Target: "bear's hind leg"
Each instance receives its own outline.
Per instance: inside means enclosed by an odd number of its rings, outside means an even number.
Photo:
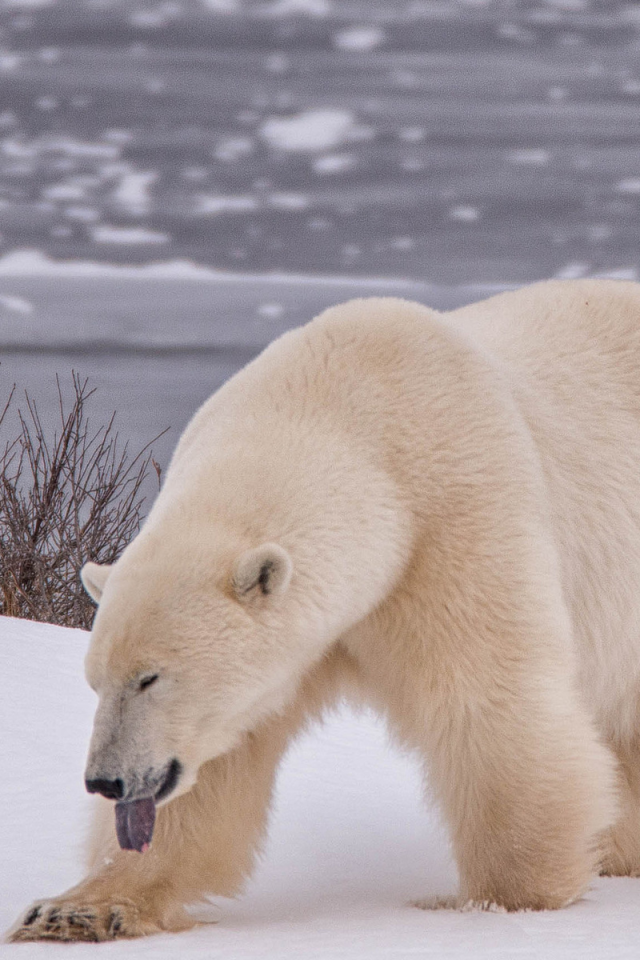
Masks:
[[[603,837],[603,854],[600,874],[607,876],[640,876],[640,743],[635,742],[632,746],[618,747],[616,752],[620,762],[620,815],[616,823]]]
[[[460,905],[470,902],[485,906],[494,904],[509,910],[562,908],[581,896],[598,870],[603,835],[616,817],[614,758],[601,743],[569,686],[557,677],[549,681],[555,688],[553,697],[536,697],[513,688],[496,688],[457,705],[451,695],[441,709],[448,711],[449,721],[438,740],[432,768],[446,816],[452,828],[453,842],[461,879]]]

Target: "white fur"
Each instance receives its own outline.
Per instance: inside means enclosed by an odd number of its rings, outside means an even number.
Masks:
[[[34,923],[17,927],[15,939],[81,939],[70,919],[80,904],[92,910],[91,934],[101,939],[189,926],[182,904],[207,892],[233,894],[249,873],[264,833],[273,777],[286,746],[304,724],[344,695],[376,705],[400,740],[420,753],[448,821],[461,878],[460,902],[493,903],[508,909],[559,907],[582,895],[595,871],[632,875],[640,872],[640,316],[640,285],[607,281],[554,281],[519,290],[446,314],[397,299],[356,300],[328,310],[311,323],[280,338],[206,402],[184,433],[144,529],[107,574],[84,568],[86,587],[100,598],[86,671],[100,698],[88,768],[91,775],[129,778],[179,757],[184,776],[159,813],[153,846],[141,856],[116,849],[110,803],[95,822],[90,877],[56,901],[53,925],[48,906]],[[140,678],[158,673],[158,681],[141,693]],[[110,918],[117,907],[121,920],[115,934]]]

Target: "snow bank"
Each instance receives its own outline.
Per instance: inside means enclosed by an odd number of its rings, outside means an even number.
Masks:
[[[460,958],[479,960],[583,960],[636,958],[640,931],[640,881],[628,879],[599,879],[584,900],[566,910],[550,913],[423,912],[407,905],[410,899],[452,892],[456,881],[445,838],[433,811],[423,805],[417,763],[389,749],[381,723],[370,714],[356,715],[344,710],[299,740],[287,756],[279,778],[269,843],[265,856],[244,897],[236,902],[218,900],[220,924],[201,926],[189,933],[109,945],[0,947],[1,956],[83,958],[104,953],[129,960],[228,957],[243,960],[400,960]],[[79,835],[88,821],[90,802],[81,783],[95,697],[84,680],[82,666],[88,638],[84,632],[0,618],[0,710],[3,734],[0,749],[4,781],[0,802],[0,838],[4,864],[0,875],[0,928],[5,930],[32,899],[61,891],[82,875]]]

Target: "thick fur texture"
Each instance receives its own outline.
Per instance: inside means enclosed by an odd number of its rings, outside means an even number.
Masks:
[[[449,825],[461,883],[459,902],[492,903],[507,909],[563,907],[582,895],[596,872],[640,874],[640,285],[608,281],[554,281],[507,293],[445,315],[396,298],[357,300],[328,310],[308,325],[284,335],[215,394],[194,417],[178,446],[161,492],[141,533],[111,570],[87,566],[84,583],[100,602],[87,661],[87,677],[100,696],[86,777],[120,781],[129,799],[154,792],[173,758],[182,773],[173,792],[160,803],[152,848],[142,854],[118,849],[111,802],[101,800],[92,840],[89,877],[62,896],[33,906],[14,930],[13,939],[106,939],[189,927],[183,904],[206,893],[233,894],[242,889],[264,836],[274,775],[291,738],[342,696],[373,704],[384,714],[398,739],[419,753]]]

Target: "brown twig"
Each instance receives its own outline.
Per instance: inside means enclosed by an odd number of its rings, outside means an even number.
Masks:
[[[95,391],[74,372],[72,403],[67,409],[58,377],[57,384],[60,428],[49,437],[45,431],[35,401],[25,392],[26,410],[17,409],[18,433],[0,452],[0,614],[86,628],[91,625],[95,608],[80,584],[79,571],[87,560],[111,564],[140,529],[144,499],[141,488],[151,465],[160,480],[160,470],[149,449],[162,433],[131,458],[127,444],[121,445],[114,427],[115,413],[106,425],[92,431],[85,407]],[[15,384],[0,415],[0,428],[4,428],[15,398]]]

